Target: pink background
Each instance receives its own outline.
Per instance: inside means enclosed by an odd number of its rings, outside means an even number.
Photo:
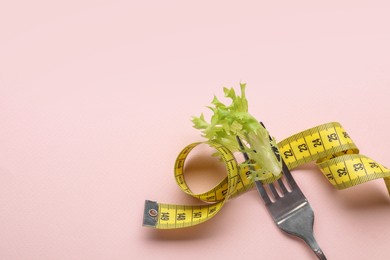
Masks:
[[[201,225],[181,230],[160,231],[141,227],[145,199],[174,203],[195,203],[179,190],[173,178],[173,165],[179,151],[189,143],[202,140],[200,132],[192,128],[191,117],[205,111],[213,95],[222,96],[222,86],[238,88],[240,82],[246,82],[251,114],[266,123],[273,136],[280,140],[297,132],[330,121],[338,121],[345,127],[363,153],[385,165],[390,165],[389,109],[390,77],[390,5],[385,1],[242,1],[199,1],[192,3],[181,1],[38,1],[2,1],[0,8],[0,259],[201,259],[316,259],[306,245],[281,233],[272,222],[255,190],[230,201],[213,219]],[[382,180],[377,180],[342,191],[335,190],[313,164],[292,172],[315,211],[315,236],[329,259],[390,259],[389,197]],[[210,180],[200,173],[192,178],[192,185],[209,185]]]

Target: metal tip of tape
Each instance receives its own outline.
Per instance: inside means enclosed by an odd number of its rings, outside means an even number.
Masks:
[[[157,225],[158,213],[158,203],[154,201],[146,200],[145,203],[144,213],[143,220],[143,226],[150,227],[154,227]]]

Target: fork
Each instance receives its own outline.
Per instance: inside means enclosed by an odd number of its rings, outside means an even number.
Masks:
[[[326,260],[325,255],[316,241],[313,234],[314,213],[307,199],[298,186],[292,176],[288,168],[282,159],[284,180],[289,185],[290,189],[289,191],[281,178],[274,182],[269,184],[262,184],[259,180],[255,181],[255,185],[276,225],[283,231],[289,234],[303,239],[310,247],[317,257],[322,260]],[[279,194],[275,186],[276,181],[280,188],[281,194]],[[271,196],[267,192],[265,186],[268,186]]]
[[[298,186],[292,176],[291,173],[283,160],[277,152],[274,153],[282,163],[282,170],[284,178],[280,178],[272,183],[267,184],[263,184],[258,180],[255,181],[255,185],[276,225],[283,231],[291,235],[301,238],[312,250],[320,260],[326,260],[326,257],[316,241],[313,234],[314,213],[307,199]],[[238,137],[237,140],[241,148],[244,148],[241,141]],[[249,160],[248,156],[245,152],[243,153],[245,160]],[[275,185],[279,187],[279,194]],[[268,187],[269,192],[266,191]],[[288,185],[286,186],[284,182]]]

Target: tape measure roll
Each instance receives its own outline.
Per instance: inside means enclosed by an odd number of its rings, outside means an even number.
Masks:
[[[338,189],[343,189],[372,180],[380,178],[384,178],[387,189],[390,195],[390,170],[373,160],[363,155],[359,154],[359,150],[343,127],[338,122],[332,122],[308,129],[285,139],[278,144],[280,152],[289,169],[293,169],[305,163],[315,161],[324,175],[333,186]]]
[[[166,204],[162,204],[150,201],[146,201],[145,205],[144,220],[144,226],[151,226],[156,228],[165,229],[179,228],[191,226],[201,223],[211,218],[219,211],[230,196],[236,190],[238,182],[238,172],[239,166],[233,154],[226,147],[214,142],[205,142],[217,151],[221,156],[227,170],[227,177],[212,189],[204,193],[198,194],[194,194],[185,182],[184,173],[184,164],[187,157],[191,150],[201,143],[193,143],[184,148],[179,154],[176,161],[174,171],[174,175],[177,183],[182,190],[189,195],[212,204],[208,204],[193,206]]]
[[[287,166],[291,170],[305,163],[316,162],[323,174],[334,187],[338,189],[346,188],[379,178],[383,178],[390,195],[390,170],[373,160],[359,153],[358,149],[348,134],[339,123],[333,122],[311,128],[289,137],[278,143],[279,151]],[[175,163],[174,174],[177,183],[184,192],[207,203],[201,206],[165,204],[147,200],[145,204],[143,225],[159,229],[170,229],[187,227],[202,223],[216,215],[228,199],[239,195],[251,189],[255,185],[248,177],[249,169],[239,166],[234,156],[226,147],[214,142],[206,142],[220,154],[227,170],[227,177],[210,190],[200,194],[194,194],[185,182],[184,173],[185,160],[192,149],[202,143],[193,143],[184,148],[179,154]],[[266,183],[275,181],[275,177],[262,181]]]

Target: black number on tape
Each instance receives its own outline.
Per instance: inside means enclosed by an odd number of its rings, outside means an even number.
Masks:
[[[316,147],[323,145],[322,144],[321,140],[322,139],[318,138],[312,141],[312,142],[315,148]]]
[[[298,148],[300,152],[307,151],[308,149],[307,145],[305,144],[302,144],[298,145]]]
[[[338,140],[338,137],[336,133],[331,133],[333,134],[329,134],[328,137],[329,142],[336,141]]]
[[[162,212],[161,215],[161,220],[166,221],[170,220],[169,219],[169,212]]]
[[[288,158],[293,156],[292,150],[291,149],[284,152],[284,154],[285,158],[288,159]]]
[[[337,172],[340,178],[341,177],[347,175],[347,171],[345,167],[344,168],[338,169]]]
[[[362,163],[356,163],[358,164],[353,164],[354,170],[357,171],[365,169],[364,168]]]

